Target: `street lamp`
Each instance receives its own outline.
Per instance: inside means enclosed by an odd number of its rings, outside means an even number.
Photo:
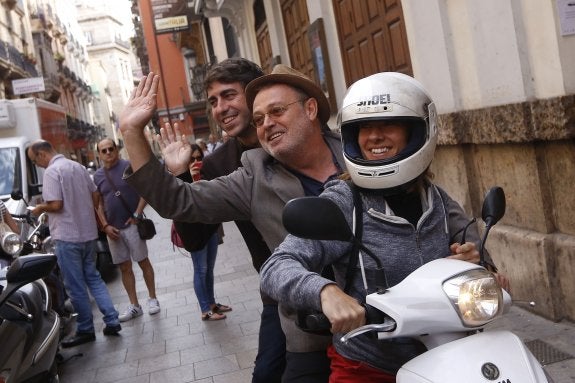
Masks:
[[[204,64],[199,64],[190,68],[192,73],[191,86],[195,99],[199,101],[203,99],[204,83],[205,76],[210,65]]]
[[[199,101],[203,99],[203,93],[204,81],[206,73],[209,68],[209,64],[198,64],[197,59],[196,52],[192,49],[186,49],[184,52],[184,56],[186,60],[190,75],[190,85],[191,89],[196,101]]]

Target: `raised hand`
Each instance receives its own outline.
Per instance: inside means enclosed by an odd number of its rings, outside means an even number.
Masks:
[[[156,110],[156,99],[158,86],[160,78],[151,71],[147,76],[143,77],[137,87],[132,93],[127,103],[119,116],[119,126],[125,143],[125,147],[128,152],[132,169],[136,171],[149,161],[152,156],[152,152],[148,142],[144,133],[144,129],[153,116]]]
[[[191,160],[192,151],[191,146],[185,136],[181,134],[178,123],[175,123],[173,128],[168,122],[160,130],[160,134],[156,135],[155,139],[162,151],[162,155],[164,159],[167,169],[173,174],[178,175],[188,170],[188,166]]]
[[[138,86],[133,90],[128,102],[120,114],[119,119],[120,129],[124,135],[135,129],[141,132],[154,115],[157,106],[156,99],[160,76],[150,72],[148,75],[142,78]]]

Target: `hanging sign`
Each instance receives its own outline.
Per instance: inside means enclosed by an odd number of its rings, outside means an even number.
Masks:
[[[189,29],[190,26],[187,14],[188,12],[188,0],[152,0],[152,8],[154,20],[155,32],[157,34],[168,33],[172,33]]]
[[[12,80],[13,91],[15,95],[27,94],[31,93],[44,92],[45,90],[44,77],[34,77],[32,78],[28,78]]]

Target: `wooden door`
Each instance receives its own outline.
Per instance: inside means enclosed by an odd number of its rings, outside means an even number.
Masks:
[[[256,31],[256,35],[258,50],[260,58],[261,66],[265,73],[270,73],[272,69],[273,63],[273,56],[267,21],[264,21],[258,28]]]
[[[384,71],[396,71],[411,75],[413,74],[400,0],[333,0],[333,4],[339,37],[346,82],[347,86],[359,79],[368,75]]]
[[[291,67],[305,74],[311,79],[316,79],[307,33],[310,24],[307,9],[307,0],[280,0],[285,32],[291,64]]]
[[[273,65],[273,54],[271,46],[271,43],[265,10],[262,0],[255,0],[253,6],[253,10],[255,22],[256,39],[261,66],[265,73],[270,73]]]

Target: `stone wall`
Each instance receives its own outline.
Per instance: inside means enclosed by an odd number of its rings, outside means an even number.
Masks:
[[[480,218],[483,195],[490,187],[496,185],[503,187],[507,198],[507,209],[504,218],[492,231],[486,245],[498,266],[511,278],[513,298],[520,301],[536,301],[536,306],[531,310],[552,320],[575,319],[575,205],[575,95],[455,113],[440,116],[440,142],[432,167],[436,181],[461,203],[469,214]]]

